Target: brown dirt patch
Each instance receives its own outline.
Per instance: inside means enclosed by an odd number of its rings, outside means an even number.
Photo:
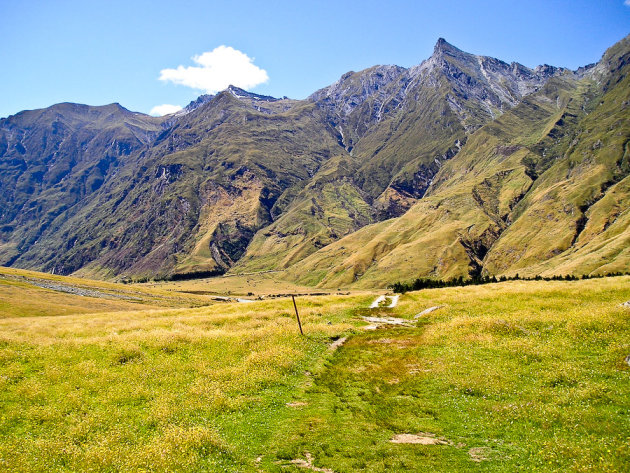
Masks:
[[[472,461],[477,462],[487,461],[491,459],[490,458],[491,449],[487,447],[477,447],[471,448],[468,452],[469,456],[470,456]]]
[[[397,434],[389,441],[393,443],[406,444],[436,445],[446,445],[449,443],[445,440],[437,438],[434,434],[421,432],[418,434]]]
[[[309,453],[305,453],[306,460],[302,459],[293,459],[290,463],[299,467],[309,469],[313,471],[324,473],[336,473],[332,470],[327,468],[320,468],[313,465],[313,456]]]
[[[294,408],[307,406],[308,404],[307,402],[299,401],[294,401],[296,402],[290,402],[285,404],[287,405],[285,406]]]
[[[333,342],[329,347],[330,352],[331,351],[334,351],[345,343],[347,339],[347,337],[341,337]]]

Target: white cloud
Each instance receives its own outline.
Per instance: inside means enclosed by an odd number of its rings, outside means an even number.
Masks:
[[[149,113],[151,115],[157,116],[161,116],[174,113],[182,109],[182,107],[178,105],[164,104],[153,107]]]
[[[244,53],[231,47],[222,45],[209,52],[205,52],[192,58],[197,65],[184,67],[180,65],[175,69],[163,69],[160,74],[159,80],[176,83],[212,94],[225,89],[230,85],[233,85],[248,90],[260,84],[267,82],[269,78],[266,71],[253,64],[254,59],[249,57]]]
[[[630,0],[625,0],[624,2],[624,6],[625,5],[630,7]]]

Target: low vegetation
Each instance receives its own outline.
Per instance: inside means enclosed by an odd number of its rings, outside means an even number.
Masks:
[[[176,292],[140,285],[128,286],[107,282],[55,275],[11,268],[0,267],[0,318],[21,316],[25,317],[63,315],[130,310],[141,310],[149,308],[170,307],[190,307],[203,306],[212,303],[210,299],[189,293]]]
[[[588,279],[617,276],[620,276],[629,273],[616,273],[605,275],[590,275],[584,274],[579,278],[573,275],[558,275],[550,276],[521,277],[518,273],[513,276],[501,276],[498,278],[495,276],[480,276],[467,279],[460,277],[447,280],[424,278],[418,278],[410,283],[398,282],[391,285],[390,288],[397,293],[403,293],[425,289],[465,286],[487,284],[500,282],[521,280],[528,281],[575,281],[581,279]]]
[[[353,330],[348,311],[362,301],[340,297],[299,302],[305,337],[300,337],[290,300],[248,304],[224,304],[200,308],[129,311],[61,316],[8,318],[0,319],[0,465],[1,471],[255,471],[255,457],[266,453],[270,437],[291,412],[286,404],[305,379],[304,371],[317,365],[334,338]]]
[[[203,307],[157,307],[147,305],[85,313],[94,301],[89,297],[64,293],[77,307],[74,313],[21,313],[0,318],[0,470],[5,471],[232,471],[237,472],[360,471],[627,471],[630,467],[630,387],[627,357],[630,353],[630,309],[621,305],[630,299],[630,276],[574,281],[513,281],[477,286],[431,289],[403,294],[395,308],[368,309],[376,294],[297,298],[305,335],[300,337],[290,297],[252,303],[217,303]],[[408,327],[382,325],[370,331],[361,316],[366,315],[404,319]],[[109,287],[176,296],[163,285],[158,288],[113,284]],[[53,290],[40,288],[39,311],[45,312]],[[56,277],[70,287],[82,280]]]
[[[630,299],[630,276],[583,281],[517,281],[469,287],[429,290],[403,295],[396,310],[376,310],[409,318],[429,307],[443,306],[418,319],[416,328],[396,328],[367,331],[350,338],[296,398],[304,403],[277,438],[274,455],[284,460],[314,458],[315,465],[337,472],[363,471],[378,472],[403,471],[495,471],[622,472],[630,469],[630,416],[630,368],[625,360],[630,353],[630,310],[619,304]],[[393,443],[402,439],[436,439],[434,444]]]

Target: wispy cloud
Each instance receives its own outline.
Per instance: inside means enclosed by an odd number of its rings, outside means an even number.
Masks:
[[[149,113],[151,115],[157,116],[161,116],[169,114],[174,113],[182,109],[182,107],[178,105],[164,104],[153,107]]]
[[[624,2],[624,6],[625,5],[630,7],[630,0],[625,0]]]
[[[253,64],[254,59],[242,52],[231,47],[222,45],[209,52],[205,52],[192,58],[196,66],[186,66],[180,65],[175,69],[163,69],[160,74],[159,80],[170,82],[205,91],[207,93],[213,94],[232,85],[248,90],[260,84],[267,82],[269,78],[266,71]]]

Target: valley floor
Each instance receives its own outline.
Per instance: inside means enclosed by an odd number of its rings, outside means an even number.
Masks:
[[[395,307],[369,307],[379,293],[298,297],[297,301],[305,335],[300,337],[290,297],[245,304],[212,302],[209,297],[156,287],[126,286],[57,277],[55,284],[93,291],[82,294],[40,284],[50,276],[3,269],[0,273],[0,470],[5,471],[201,471],[268,472],[435,471],[628,471],[630,467],[630,365],[630,309],[620,304],[630,300],[630,276],[566,282],[525,281],[422,291],[401,295]],[[380,323],[370,331],[364,317],[405,321],[406,325]],[[98,293],[117,294],[122,297],[93,297]]]

